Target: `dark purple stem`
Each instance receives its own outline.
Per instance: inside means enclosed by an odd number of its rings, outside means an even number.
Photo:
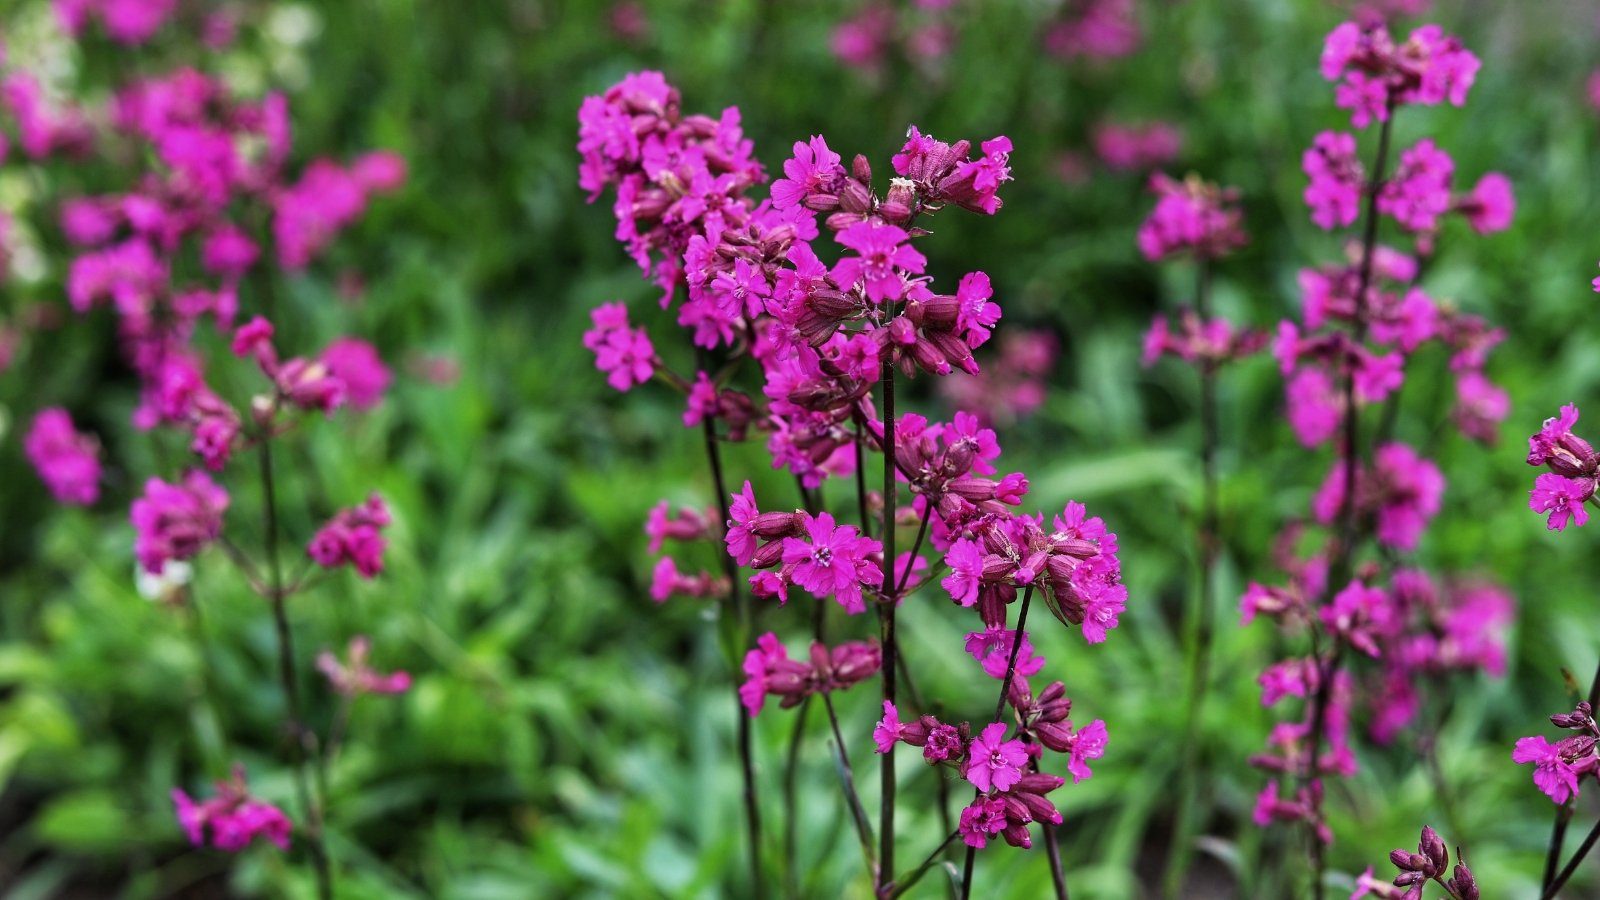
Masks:
[[[882,361],[881,378],[883,402],[883,522],[881,538],[883,543],[882,578],[885,594],[879,606],[882,659],[882,700],[889,703],[895,702],[897,666],[896,609],[899,596],[893,590],[895,547],[895,518],[897,506],[894,400],[894,364],[892,354],[886,352]],[[880,758],[880,835],[879,866],[876,888],[880,892],[894,875],[895,808],[896,780],[893,753],[883,753]]]

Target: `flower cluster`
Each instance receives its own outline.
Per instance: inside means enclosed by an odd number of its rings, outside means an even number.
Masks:
[[[749,581],[756,596],[774,596],[786,603],[790,585],[797,585],[818,597],[833,596],[849,614],[865,612],[864,588],[875,590],[882,586],[881,542],[861,535],[857,526],[836,524],[833,516],[825,511],[814,516],[802,510],[789,513],[760,513],[750,484],[747,480],[742,493],[733,497],[725,541],[729,552],[738,564],[759,570]]]
[[[1012,423],[1029,415],[1043,404],[1045,397],[1045,378],[1051,372],[1057,358],[1059,343],[1053,334],[1045,331],[1011,330],[1002,335],[991,347],[997,346],[998,358],[984,364],[982,371],[969,378],[943,379],[938,382],[939,391],[953,408],[971,411],[985,427]]]
[[[1155,208],[1138,231],[1138,246],[1147,259],[1154,261],[1183,253],[1199,258],[1212,259],[1222,256],[1247,243],[1248,239],[1241,227],[1242,214],[1237,206],[1237,190],[1220,188],[1193,175],[1180,182],[1158,172],[1151,176],[1148,187],[1158,198]]]
[[[943,71],[942,63],[954,46],[959,34],[959,24],[955,17],[956,0],[918,0],[910,4],[886,4],[876,0],[868,0],[853,15],[833,28],[829,43],[830,49],[839,61],[874,80],[878,79],[891,56],[914,67],[923,75],[931,78],[940,76]]]
[[[768,632],[758,639],[757,647],[747,653],[743,666],[746,679],[739,689],[740,699],[752,717],[759,714],[768,695],[780,696],[780,708],[793,708],[807,697],[846,689],[876,674],[882,665],[881,651],[876,643],[848,642],[829,648],[816,640],[812,644],[806,661],[790,659],[786,649],[774,633]]]
[[[1158,121],[1136,124],[1121,124],[1107,121],[1097,124],[1092,130],[1091,141],[1095,154],[1106,167],[1114,171],[1147,171],[1174,161],[1182,149],[1183,137],[1181,131],[1169,123]]]
[[[1389,884],[1376,879],[1370,866],[1357,880],[1357,889],[1351,900],[1371,895],[1378,900],[1421,900],[1426,886],[1430,881],[1442,886],[1452,900],[1479,900],[1480,894],[1474,876],[1463,859],[1459,859],[1451,870],[1449,853],[1445,843],[1431,827],[1423,827],[1416,852],[1401,848],[1390,851],[1389,860],[1401,872]]]
[[[1144,38],[1138,26],[1133,0],[1087,0],[1083,2],[1065,4],[1064,14],[1048,26],[1044,40],[1045,49],[1052,55],[1066,59],[1085,58],[1096,60],[1109,60],[1127,56],[1136,51]]]
[[[1540,431],[1530,436],[1527,463],[1531,466],[1549,468],[1535,479],[1535,486],[1530,492],[1529,506],[1535,513],[1548,514],[1547,528],[1561,532],[1569,522],[1580,527],[1588,521],[1587,505],[1596,493],[1597,476],[1600,472],[1600,461],[1590,443],[1571,431],[1581,414],[1574,404],[1562,406],[1559,416],[1546,419]]]
[[[895,704],[884,702],[884,715],[872,733],[878,753],[890,753],[898,742],[920,748],[927,764],[954,769],[975,788],[975,797],[960,816],[960,832],[967,845],[983,849],[990,837],[999,836],[1014,847],[1032,847],[1028,826],[1036,820],[1059,825],[1063,817],[1046,795],[1065,784],[1065,779],[1039,771],[1044,749],[1068,755],[1064,766],[1076,784],[1093,775],[1087,763],[1103,756],[1107,740],[1106,724],[1099,719],[1076,729],[1069,719],[1072,704],[1061,681],[1052,682],[1035,698],[1020,671],[1014,675],[1005,697],[1016,715],[1016,734],[1007,740],[1008,726],[1003,722],[989,723],[974,737],[971,723],[947,724],[928,714],[904,723]]]
[[[1236,328],[1228,319],[1219,318],[1203,321],[1192,309],[1183,309],[1179,316],[1179,330],[1173,331],[1166,316],[1157,314],[1144,338],[1142,361],[1145,366],[1151,366],[1164,355],[1173,355],[1188,363],[1210,368],[1225,362],[1249,357],[1267,346],[1269,339],[1266,333],[1257,330]]]
[[[147,42],[176,11],[178,0],[52,0],[54,9],[63,29],[70,35],[77,36],[92,18],[98,19],[111,39],[124,45],[137,46]]]
[[[288,849],[292,823],[280,809],[250,795],[243,768],[236,767],[230,779],[216,781],[217,794],[210,799],[197,804],[181,789],[173,789],[171,795],[179,822],[192,845],[200,847],[208,841],[218,849],[236,853],[249,846],[259,835],[284,850]]]
[[[318,654],[316,661],[317,667],[326,677],[335,692],[348,697],[369,693],[378,694],[398,694],[409,690],[412,680],[410,674],[404,671],[382,674],[371,668],[368,662],[372,642],[365,636],[358,635],[350,640],[347,652],[347,662],[342,662],[331,652],[326,650]]]
[[[1551,715],[1550,722],[1559,728],[1573,733],[1553,744],[1542,736],[1519,737],[1512,754],[1512,761],[1518,764],[1534,764],[1533,779],[1536,786],[1556,804],[1564,804],[1579,792],[1580,783],[1584,776],[1600,777],[1600,756],[1596,750],[1600,735],[1590,704],[1582,701],[1571,713]]]
[[[381,530],[391,522],[390,512],[382,498],[375,494],[363,503],[340,511],[314,535],[307,549],[309,557],[323,568],[334,568],[343,565],[353,565],[362,577],[370,579],[382,571],[386,542]]]
[[[169,483],[153,476],[147,481],[144,495],[132,504],[130,518],[137,533],[135,556],[149,574],[160,574],[168,561],[191,559],[220,536],[223,516],[230,502],[227,492],[201,471],[189,471],[179,483]]]
[[[1462,107],[1482,63],[1453,36],[1445,34],[1438,25],[1426,25],[1415,30],[1404,43],[1397,43],[1381,21],[1347,22],[1337,27],[1327,38],[1321,60],[1321,71],[1326,80],[1340,82],[1335,93],[1338,107],[1352,110],[1352,125],[1363,129],[1374,120],[1385,122],[1399,105],[1435,105],[1446,102]]]
[[[62,408],[48,408],[37,414],[24,441],[24,450],[30,462],[56,498],[62,503],[76,505],[91,505],[98,499],[101,474],[100,448],[97,440],[91,435],[80,433],[74,427],[69,414]]]

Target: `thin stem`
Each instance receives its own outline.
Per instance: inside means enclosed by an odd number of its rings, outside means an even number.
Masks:
[[[1061,860],[1056,832],[1056,825],[1049,822],[1041,822],[1052,876],[1052,883],[1057,900],[1069,900],[1068,892]]]
[[[755,778],[754,757],[750,718],[744,711],[736,680],[732,684],[736,710],[737,736],[743,782],[743,800],[748,838],[747,847],[752,883],[752,896],[759,899],[767,895],[761,864],[761,816]],[[751,633],[751,610],[738,575],[738,566],[727,552],[719,552],[725,576],[730,584],[730,600],[737,620],[739,647],[748,647]],[[706,416],[701,423],[708,462],[719,505],[728,502],[729,495],[723,473],[714,416]]]
[[[895,553],[895,517],[897,509],[896,459],[895,454],[894,373],[893,355],[886,352],[882,360],[881,379],[883,406],[883,514],[881,538],[884,550],[881,566],[883,584],[887,593],[879,607],[882,660],[882,700],[892,704],[896,699],[897,656],[896,615],[898,592],[892,591]],[[896,781],[893,752],[880,755],[880,829],[879,866],[876,888],[881,892],[894,870],[895,807]]]
[[[858,836],[869,875],[881,878],[880,871],[874,860],[872,847],[873,841],[870,824],[856,788],[853,772],[838,723],[836,713],[829,693],[823,692],[822,697],[837,749],[837,760],[845,796]]]
[[[798,808],[797,791],[799,758],[812,697],[808,696],[801,703],[797,715],[787,754],[784,782],[785,807],[787,819],[784,842],[786,886],[789,897],[799,897],[798,872]]]
[[[937,800],[941,829],[947,831],[952,828],[949,807],[949,785],[941,770],[935,770],[937,775],[936,784]],[[930,711],[914,681],[904,653],[901,652],[898,659],[900,674],[915,709],[925,713]]]
[[[1600,821],[1597,821],[1577,850],[1572,858],[1550,884],[1546,887],[1541,895],[1541,900],[1552,900],[1575,872],[1577,868],[1600,838]]]
[[[1188,639],[1189,679],[1185,709],[1184,741],[1174,835],[1167,862],[1165,890],[1167,898],[1177,898],[1188,866],[1199,790],[1200,743],[1198,736],[1209,673],[1211,645],[1214,639],[1214,569],[1220,548],[1218,488],[1216,454],[1218,443],[1216,385],[1216,361],[1202,357],[1199,363],[1201,395],[1200,399],[1202,499],[1198,536],[1198,586],[1185,628]],[[1210,262],[1202,257],[1197,260],[1196,306],[1203,328],[1210,316]]]
[[[931,502],[925,504],[918,531],[910,552],[905,570],[901,575],[895,588],[894,593],[897,600],[901,597],[911,576],[917,555],[928,531],[929,521],[933,506]]]
[[[863,432],[861,415],[857,414],[854,418],[855,446],[855,479],[859,518],[863,537],[871,537],[871,524],[868,512],[868,501],[865,471],[865,440]]]
[[[265,536],[267,563],[270,581],[269,596],[277,636],[279,677],[286,699],[292,756],[298,798],[307,818],[307,847],[312,858],[319,898],[330,900],[333,896],[331,871],[322,835],[322,813],[313,799],[307,771],[307,741],[309,734],[303,723],[299,691],[295,671],[292,637],[286,612],[286,596],[278,546],[279,541],[277,508],[270,439],[263,439],[259,445],[260,475],[264,493]]]
[[[910,889],[937,860],[945,850],[959,835],[959,831],[951,831],[941,843],[924,859],[922,863],[903,878],[897,879],[888,886],[890,890],[885,900],[894,900]]]

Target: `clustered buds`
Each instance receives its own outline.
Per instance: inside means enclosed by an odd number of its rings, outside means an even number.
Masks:
[[[882,666],[881,650],[875,642],[846,642],[830,648],[815,640],[811,645],[808,658],[803,661],[789,658],[787,650],[774,633],[769,632],[758,638],[757,647],[747,653],[742,667],[747,679],[739,688],[740,699],[752,717],[760,713],[769,694],[780,697],[780,708],[793,708],[808,696],[846,689],[876,674]]]
[[[1529,438],[1529,452],[1526,460],[1529,465],[1546,467],[1551,471],[1538,475],[1530,494],[1530,508],[1537,513],[1548,513],[1547,528],[1561,532],[1569,522],[1581,527],[1588,519],[1587,504],[1595,494],[1600,461],[1590,443],[1571,431],[1580,416],[1576,405],[1568,404],[1562,407],[1559,416],[1546,419],[1540,431]]]
[[[1447,891],[1452,900],[1480,900],[1480,893],[1473,875],[1463,859],[1458,859],[1451,870],[1449,852],[1444,842],[1431,827],[1424,826],[1416,852],[1400,848],[1389,853],[1390,862],[1401,872],[1389,885],[1374,878],[1370,866],[1358,879],[1358,889],[1351,900],[1369,895],[1384,900],[1421,900],[1428,882],[1437,883]]]

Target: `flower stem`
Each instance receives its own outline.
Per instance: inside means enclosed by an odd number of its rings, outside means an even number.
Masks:
[[[821,695],[836,744],[836,759],[846,799],[862,850],[869,876],[876,876],[880,870],[874,860],[872,845],[873,841],[870,824],[856,788],[853,772],[839,726],[835,710],[829,693],[823,691]]]
[[[1070,900],[1060,856],[1056,830],[1057,826],[1046,821],[1041,823],[1047,854],[1049,860],[1055,897],[1059,900]]]
[[[1220,547],[1216,453],[1217,445],[1216,361],[1202,357],[1199,363],[1201,395],[1200,399],[1202,498],[1198,536],[1198,584],[1184,630],[1190,641],[1186,654],[1189,658],[1189,680],[1185,709],[1185,733],[1174,834],[1166,867],[1165,897],[1177,898],[1189,863],[1199,791],[1200,742],[1198,738],[1210,666],[1210,652],[1214,637],[1214,570]],[[1210,264],[1204,257],[1197,259],[1196,307],[1203,326],[1210,318]]]
[[[932,867],[945,850],[959,835],[959,831],[951,831],[946,837],[924,860],[918,867],[907,874],[904,878],[898,879],[886,886],[889,890],[885,896],[885,900],[893,900],[903,894],[916,884],[928,869]]]
[[[269,596],[277,637],[279,678],[286,698],[291,751],[298,798],[307,818],[306,841],[313,865],[319,899],[330,900],[333,896],[331,870],[322,834],[322,812],[314,801],[307,772],[309,731],[304,726],[298,684],[296,678],[292,637],[286,613],[286,595],[278,547],[279,535],[276,497],[270,437],[264,437],[259,446],[260,475],[264,494],[265,538],[269,579]]]
[[[750,718],[745,713],[738,691],[738,682],[736,678],[732,684],[736,710],[737,736],[743,782],[743,801],[746,822],[748,859],[751,875],[751,896],[758,899],[766,896],[766,888],[761,865],[761,816],[755,777],[754,757]],[[737,621],[738,647],[748,647],[752,630],[750,605],[740,582],[737,564],[727,552],[718,552],[730,589],[730,600]],[[719,506],[727,503],[729,495],[723,473],[714,416],[705,416],[701,423],[708,462]]]
[[[1543,891],[1540,900],[1552,900],[1575,872],[1580,863],[1584,860],[1597,841],[1600,841],[1600,821],[1597,821],[1568,863],[1554,879]]]
[[[885,594],[879,606],[882,659],[882,700],[889,703],[895,702],[897,666],[896,610],[899,592],[893,590],[895,547],[895,517],[897,509],[897,490],[895,462],[894,367],[892,354],[885,353],[881,370],[881,384],[883,404],[883,519],[881,539],[883,544],[882,578]],[[879,865],[876,888],[881,892],[894,872],[895,803],[896,779],[893,753],[883,753],[880,758],[880,832]]]
[[[805,731],[805,727],[812,698],[808,695],[802,702],[797,713],[794,728],[787,754],[784,782],[786,821],[784,850],[786,865],[787,894],[791,897],[799,897],[798,866],[798,815],[797,782],[799,757]]]

